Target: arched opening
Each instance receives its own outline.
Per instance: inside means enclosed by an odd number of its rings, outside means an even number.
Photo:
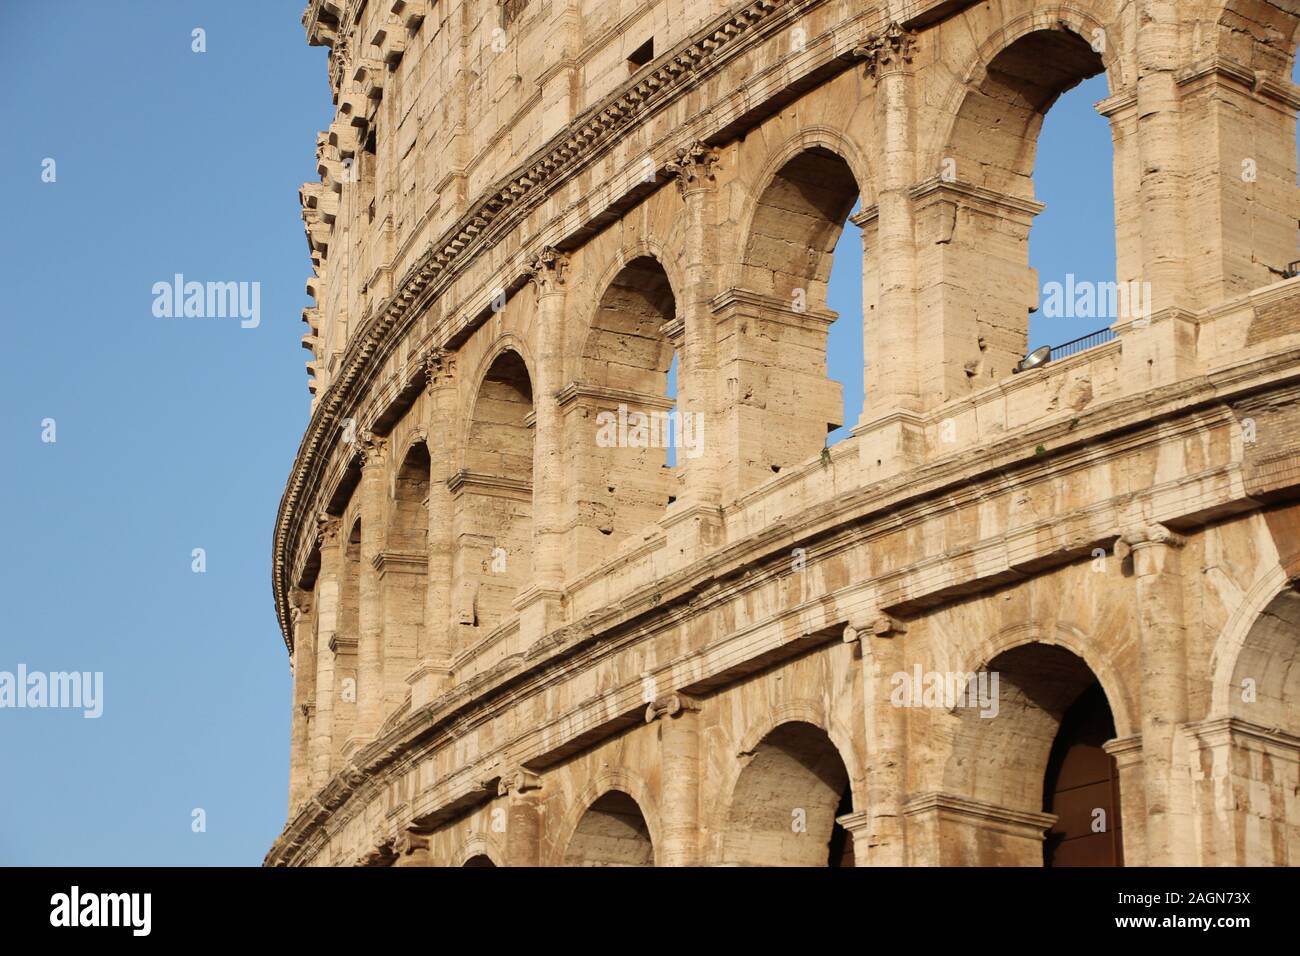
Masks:
[[[331,746],[333,750],[332,767],[338,767],[343,749],[355,724],[357,693],[357,651],[359,639],[361,556],[362,525],[359,516],[353,523],[343,545],[337,624],[331,647],[334,656]]]
[[[813,867],[852,865],[852,838],[835,820],[852,810],[849,774],[838,751],[824,730],[804,722],[790,722],[773,729],[750,754],[734,788],[722,850],[723,863],[746,866],[800,866]]]
[[[1044,118],[1038,141],[1034,174],[1035,198],[1046,205],[1034,221],[1029,240],[1029,262],[1038,275],[1039,307],[1030,319],[1027,352],[1046,344],[1064,355],[1063,346],[1109,327],[1119,320],[1120,297],[1109,293],[1116,276],[1116,230],[1113,179],[1113,147],[1110,123],[1094,107],[1109,94],[1105,75],[1095,75],[1061,95]]]
[[[1105,314],[1118,308],[1119,291],[1114,282],[1114,204],[1109,189],[1090,188],[1099,178],[1111,178],[1110,139],[1104,118],[1082,118],[1091,101],[1105,96],[1104,79],[1076,91],[1055,130],[1064,124],[1069,144],[1054,137],[1040,144],[1044,119],[1062,95],[1106,71],[1103,60],[1089,41],[1064,26],[1022,35],[995,56],[976,85],[965,94],[932,187],[918,201],[918,231],[937,240],[919,246],[920,312],[937,317],[942,327],[923,330],[935,344],[923,373],[923,390],[943,402],[1008,377],[1029,351],[1030,313],[1039,310],[1042,335],[1064,345],[1075,330],[1109,328]],[[1035,229],[1033,252],[1045,269],[1042,299],[1029,257],[1029,234],[1045,199],[1058,204],[1041,234]],[[1088,299],[1062,276],[1058,285],[1055,272],[1105,276],[1105,287],[1088,287]],[[1046,192],[1036,196],[1035,167]],[[1051,147],[1039,157],[1040,145]]]
[[[1118,774],[1114,759],[1101,746],[1116,735],[1111,707],[1096,676],[1082,659],[1058,645],[1026,644],[999,654],[978,674],[961,675],[965,692],[953,712],[957,722],[944,780],[947,793],[1018,814],[1044,812],[1058,817],[1045,834],[1028,828],[1020,830],[973,825],[954,842],[965,847],[965,863],[981,865],[1123,865]]]
[[[581,368],[582,379],[564,408],[570,439],[576,443],[572,460],[578,463],[575,527],[577,566],[587,566],[609,554],[610,548],[658,520],[678,493],[680,464],[689,462],[703,450],[689,397],[679,406],[677,401],[674,345],[681,337],[674,294],[664,267],[652,257],[641,256],[624,265],[602,295],[585,342]]]
[[[402,552],[423,553],[427,540],[427,506],[430,472],[430,458],[426,445],[421,441],[410,447],[398,471],[395,482],[392,516],[389,527],[389,547]]]
[[[590,806],[579,822],[564,857],[564,866],[597,866],[648,867],[654,865],[654,851],[648,827],[639,806],[633,797],[623,791],[612,790],[605,793]]]
[[[339,632],[352,640],[356,640],[359,631],[361,549],[361,519],[357,518],[353,524],[345,543],[344,549],[338,625]]]
[[[1055,814],[1057,819],[1048,833],[1044,845],[1044,866],[1117,866],[1123,863],[1122,834],[1119,804],[1119,780],[1115,761],[1102,747],[1115,736],[1113,717],[1100,684],[1094,682],[1065,712],[1049,758],[1044,788],[1044,812]]]
[[[853,219],[860,211],[860,202],[847,219],[834,247],[832,258],[832,267],[827,288],[827,306],[837,316],[828,327],[826,351],[828,378],[840,387],[843,401],[840,425],[828,434],[826,443],[829,447],[851,436],[852,429],[859,421],[864,407],[866,364],[864,348],[864,326],[872,317],[864,307],[864,267],[863,228]]]
[[[1252,625],[1236,660],[1229,696],[1231,715],[1261,726],[1278,728],[1300,736],[1300,594],[1288,588],[1272,599]]]
[[[457,620],[460,625],[490,630],[510,616],[512,601],[529,580],[532,563],[533,402],[531,380],[521,355],[508,349],[496,357],[479,386],[468,430],[464,468],[449,482],[455,500],[456,552],[453,574],[457,582]]]
[[[462,867],[469,868],[495,868],[496,864],[485,854],[478,854],[468,858],[464,863]]]
[[[1209,769],[1200,798],[1202,809],[1202,832],[1220,864],[1241,865],[1295,866],[1300,860],[1300,806],[1295,796],[1300,790],[1300,593],[1288,588],[1275,596],[1254,620],[1236,656],[1226,696],[1229,721],[1217,722],[1199,737],[1199,765]]]
[[[860,188],[848,162],[827,148],[814,145],[784,163],[759,195],[743,254],[742,287],[718,312],[723,378],[739,383],[723,411],[740,469],[739,491],[758,484],[787,468],[818,457],[830,434],[845,423],[843,387],[828,376],[828,331],[838,317],[828,305],[828,289],[837,247],[850,213],[859,200]],[[836,357],[835,371],[851,370],[853,380],[862,377],[861,351]],[[835,342],[841,346],[856,337],[851,334]],[[853,243],[846,240],[845,256],[852,255]],[[861,322],[861,312],[843,321]]]
[[[383,660],[386,717],[397,712],[410,689],[406,679],[422,655],[422,640],[428,579],[428,503],[430,475],[430,456],[425,442],[419,441],[408,448],[395,477],[386,545],[380,566],[380,575],[384,615]]]

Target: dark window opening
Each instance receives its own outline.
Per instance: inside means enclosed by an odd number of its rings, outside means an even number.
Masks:
[[[652,37],[631,53],[628,58],[629,71],[634,72],[654,59],[654,41]]]

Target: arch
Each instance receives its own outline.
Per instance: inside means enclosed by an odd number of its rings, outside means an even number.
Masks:
[[[782,170],[803,153],[814,150],[830,153],[844,163],[853,178],[859,199],[865,209],[875,204],[874,180],[869,160],[861,149],[841,131],[830,127],[814,125],[803,128],[772,150],[760,168],[749,191],[750,197],[762,197],[770,188]],[[761,204],[757,201],[746,203],[738,224],[740,233],[747,240],[742,252],[748,247],[748,238],[752,235],[755,218],[760,214]],[[743,275],[732,276],[734,285],[745,286]]]
[[[1211,653],[1210,666],[1212,681],[1209,717],[1232,716],[1240,688],[1236,678],[1240,663],[1257,624],[1270,606],[1292,588],[1291,581],[1300,571],[1300,551],[1280,561],[1258,578],[1245,594],[1224,625]]]
[[[786,301],[792,299],[795,289],[805,290],[808,308],[824,308],[833,251],[852,207],[864,197],[863,176],[846,157],[856,153],[843,137],[825,128],[805,129],[772,157],[763,173],[742,221],[742,287]],[[858,167],[866,165],[855,157]]]
[[[391,492],[392,509],[388,532],[388,548],[402,551],[421,552],[425,551],[427,536],[427,498],[429,490],[431,462],[428,449],[423,438],[419,437],[409,443],[394,474]]]
[[[655,852],[648,825],[637,801],[624,791],[611,788],[589,806],[578,822],[565,853],[564,864],[568,866],[603,866],[646,867],[654,865]]]
[[[1026,645],[1059,646],[1082,660],[1101,684],[1114,715],[1117,735],[1123,737],[1140,733],[1136,696],[1118,670],[1100,650],[1094,640],[1081,629],[1068,623],[1058,622],[1049,626],[1036,621],[1006,626],[992,636],[956,653],[952,669],[963,673],[981,670],[999,655]]]
[[[1275,80],[1289,81],[1300,39],[1300,5],[1291,0],[1272,2],[1265,0],[1227,0],[1216,10],[1215,21],[1218,35],[1211,40],[1202,33],[1200,37],[1202,44],[1213,43],[1216,49],[1195,51],[1198,57],[1210,52],[1225,54],[1243,65],[1253,73],[1269,76]]]
[[[482,833],[471,833],[452,855],[457,867],[502,867],[503,854],[500,847],[492,840]]]
[[[669,285],[673,291],[685,288],[685,279],[681,272],[680,254],[671,251],[656,237],[638,235],[622,245],[603,267],[595,278],[592,296],[583,296],[584,301],[590,301],[582,327],[588,335],[594,327],[601,307],[601,297],[610,287],[622,271],[631,263],[640,259],[650,259],[657,263],[667,276]]]
[[[1202,833],[1207,844],[1216,848],[1219,861],[1236,865],[1294,865],[1297,855],[1297,808],[1294,796],[1300,784],[1300,595],[1294,583],[1295,554],[1260,577],[1245,595],[1220,635],[1212,659],[1211,711],[1196,734],[1199,764],[1206,770],[1198,796],[1202,814]]]
[[[780,722],[753,745],[741,751],[742,761],[732,787],[722,835],[721,856],[725,864],[749,866],[837,866],[852,857],[851,838],[836,821],[853,807],[853,778],[837,746],[824,728],[800,719]]]
[[[664,395],[664,382],[674,347],[661,327],[676,317],[676,298],[673,285],[661,260],[650,255],[639,255],[622,265],[605,285],[589,321],[582,356],[582,378],[585,383],[628,390],[656,397]]]
[[[1035,138],[1043,116],[1059,96],[1087,78],[1104,72],[1112,95],[1129,84],[1119,46],[1112,39],[1121,33],[1069,4],[1036,9],[1000,25],[979,46],[972,66],[950,92],[942,114],[947,117],[944,132],[934,142],[933,152],[926,156],[922,168],[938,176],[946,158],[957,159],[956,179],[995,189],[999,187],[969,173],[955,146],[965,129],[978,146],[993,149],[996,143],[987,141],[991,117],[1003,115],[1003,107],[1018,106],[1021,126],[1011,133],[1023,139],[1031,131]],[[1040,85],[1036,97],[1028,87],[1018,94],[1013,84],[1026,81],[1025,72],[1040,62],[1053,62],[1055,81]],[[1033,150],[1017,156],[1029,167],[1023,179],[1032,179]],[[1099,30],[1107,39],[1100,51],[1094,50],[1090,40]],[[1053,49],[1067,56],[1063,64],[1047,60]],[[1005,97],[1002,105],[988,102],[991,94],[1000,93]],[[1032,198],[1032,185],[1011,194]],[[998,137],[1011,135],[1001,130]]]
[[[668,333],[677,316],[677,299],[668,272],[657,258],[641,254],[619,266],[595,303],[580,357],[578,386],[562,407],[570,440],[581,450],[575,457],[574,554],[578,568],[597,564],[615,546],[660,519],[678,492],[679,470],[669,462],[669,449],[693,442],[694,430],[684,429],[668,381],[678,332]]]
[[[1293,735],[1300,735],[1300,592],[1289,586],[1278,591],[1255,618],[1237,650],[1227,690],[1228,714],[1267,728],[1277,728]]]
[[[456,620],[462,625],[491,630],[509,617],[514,596],[531,579],[532,555],[533,390],[528,367],[521,352],[502,341],[489,355],[490,360],[476,387],[466,427],[462,467],[449,483],[454,501],[454,538],[453,579],[455,583]]]
[[[743,215],[737,285],[715,302],[720,340],[732,342],[724,378],[747,386],[733,398],[727,423],[729,447],[725,456],[740,463],[736,490],[741,493],[821,454],[829,434],[844,424],[843,386],[828,376],[827,345],[829,327],[838,317],[826,304],[835,249],[850,214],[862,195],[859,174],[839,150],[847,148],[845,138],[819,128],[803,130],[772,158]]]
[[[632,800],[645,825],[645,832],[656,855],[660,844],[660,822],[657,802],[646,783],[637,773],[625,768],[604,767],[577,795],[562,818],[557,831],[553,861],[555,865],[601,865],[597,864],[567,863],[568,856],[583,819],[602,797],[611,792],[620,792]],[[633,834],[623,829],[622,834],[630,838]],[[605,820],[599,822],[612,825],[613,821]],[[621,808],[627,810],[626,803]]]
[[[986,686],[992,707],[982,697],[978,706],[968,699],[950,710],[953,719],[950,750],[944,765],[943,791],[1016,814],[1049,812],[1056,815],[1044,860],[1062,865],[1092,859],[1114,864],[1120,825],[1118,770],[1100,745],[1115,735],[1115,722],[1107,694],[1096,674],[1082,657],[1058,643],[1023,640],[985,660],[974,672],[988,675]],[[1101,808],[1104,830],[1093,834],[1094,810]]]
[[[474,410],[478,403],[480,394],[490,372],[505,355],[513,353],[522,364],[531,381],[534,364],[526,345],[513,332],[504,332],[494,340],[476,364],[473,375],[465,380],[473,384],[467,397],[465,407],[471,411],[463,420],[460,439],[462,465],[465,460],[466,447],[474,420]]]

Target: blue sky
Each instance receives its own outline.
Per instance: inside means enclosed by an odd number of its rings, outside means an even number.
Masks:
[[[0,710],[0,864],[257,864],[285,820],[290,677],[273,611],[269,566],[273,515],[309,410],[300,317],[310,266],[299,216],[297,187],[314,177],[314,135],[331,120],[323,50],[307,47],[299,20],[302,1],[7,4],[0,16],[0,64],[12,135],[0,158],[6,217],[0,238],[5,374],[0,380],[3,500],[10,502],[1,586],[0,669],[104,671],[104,715],[89,721],[76,710]],[[1071,92],[1048,117],[1040,151],[1039,197],[1048,203],[1030,245],[1044,282],[1072,271],[1082,278],[1114,278],[1109,132],[1091,105],[1106,94],[1099,78]],[[155,318],[151,286],[180,272],[191,280],[260,282],[261,325],[245,330],[237,320]],[[837,251],[830,302],[845,318],[833,325],[829,372],[845,384],[851,424],[861,408],[860,251],[851,225]],[[1034,328],[1032,343],[1060,342],[1093,329],[1087,328]],[[206,30],[206,53],[191,52],[191,30]],[[206,550],[206,572],[191,572],[194,548]],[[56,182],[40,180],[45,158],[56,160]],[[55,419],[56,442],[41,441],[43,420]],[[205,811],[206,832],[192,832],[193,810]]]
[[[9,504],[1,589],[0,669],[104,671],[104,713],[97,721],[70,710],[0,710],[0,864],[256,864],[286,816],[290,674],[273,612],[269,568],[271,533],[279,495],[309,411],[300,316],[310,267],[297,203],[297,186],[314,176],[314,140],[331,118],[323,50],[305,44],[299,1],[81,3],[6,3],[0,15],[0,70],[14,134],[0,155],[5,211],[0,248],[6,374],[0,380],[4,498]],[[152,285],[179,272],[192,279],[261,282],[261,324],[245,330],[236,319],[162,319],[152,316]],[[191,30],[205,28],[207,53],[191,52]],[[206,550],[207,573],[190,571],[194,548]],[[42,160],[56,159],[56,182],[41,182]],[[206,811],[206,833],[191,832],[193,809]],[[56,420],[56,443],[40,441],[45,418]]]

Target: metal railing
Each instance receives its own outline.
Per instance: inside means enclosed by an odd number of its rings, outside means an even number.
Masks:
[[[1050,360],[1055,361],[1104,344],[1117,338],[1117,333],[1112,329],[1107,327],[1059,345],[1051,346]]]

